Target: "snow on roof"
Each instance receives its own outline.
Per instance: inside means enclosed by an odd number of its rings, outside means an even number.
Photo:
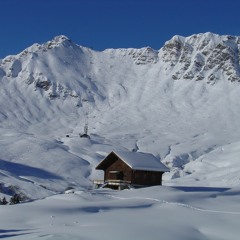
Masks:
[[[155,171],[168,172],[169,170],[168,168],[155,157],[151,154],[147,153],[136,152],[116,151],[112,152],[114,153],[120,158],[130,167],[134,170],[140,170]]]

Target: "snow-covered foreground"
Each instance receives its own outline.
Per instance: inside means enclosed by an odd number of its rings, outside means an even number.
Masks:
[[[75,193],[55,195],[44,199],[18,205],[0,206],[1,216],[0,238],[23,239],[69,239],[67,240],[80,239],[84,240],[133,239],[144,240],[148,239],[155,240],[160,239],[169,240],[176,239],[180,240],[205,239],[214,239],[218,240],[225,239],[239,239],[240,215],[240,189],[215,188],[171,187],[158,186],[149,188],[131,190],[117,191],[104,189],[89,191],[79,191]]]

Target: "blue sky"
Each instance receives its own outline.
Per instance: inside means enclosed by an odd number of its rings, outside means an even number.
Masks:
[[[211,32],[221,34],[240,35],[240,0],[0,0],[1,37],[0,38],[0,59],[10,54],[16,54],[36,42],[41,43],[51,40],[55,36],[64,34],[78,44],[90,47],[97,50],[102,50],[108,48],[133,47],[137,48],[148,46],[158,49],[162,47],[165,41],[169,40],[172,36],[177,35],[188,36],[196,33]]]

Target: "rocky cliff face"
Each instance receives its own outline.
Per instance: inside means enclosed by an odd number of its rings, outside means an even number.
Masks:
[[[157,63],[158,61],[158,51],[155,50],[149,47],[144,47],[146,48],[136,49],[125,49],[124,52],[124,56],[128,55],[133,59],[135,64],[138,65],[144,65],[148,64]]]
[[[161,58],[163,62],[167,64],[165,70],[168,73],[172,74],[172,78],[175,80],[183,79],[188,80],[195,80],[197,81],[205,79],[209,83],[214,83],[223,78],[224,78],[232,82],[236,81],[240,82],[239,50],[240,46],[240,38],[231,36],[222,36],[210,33],[206,33],[204,34],[199,34],[184,38],[185,37],[176,36],[166,43],[161,50]]]

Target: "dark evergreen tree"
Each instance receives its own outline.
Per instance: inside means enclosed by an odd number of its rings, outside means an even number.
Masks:
[[[22,200],[20,195],[18,194],[13,194],[15,195],[11,197],[10,201],[10,205],[12,205],[20,203],[21,201]]]

